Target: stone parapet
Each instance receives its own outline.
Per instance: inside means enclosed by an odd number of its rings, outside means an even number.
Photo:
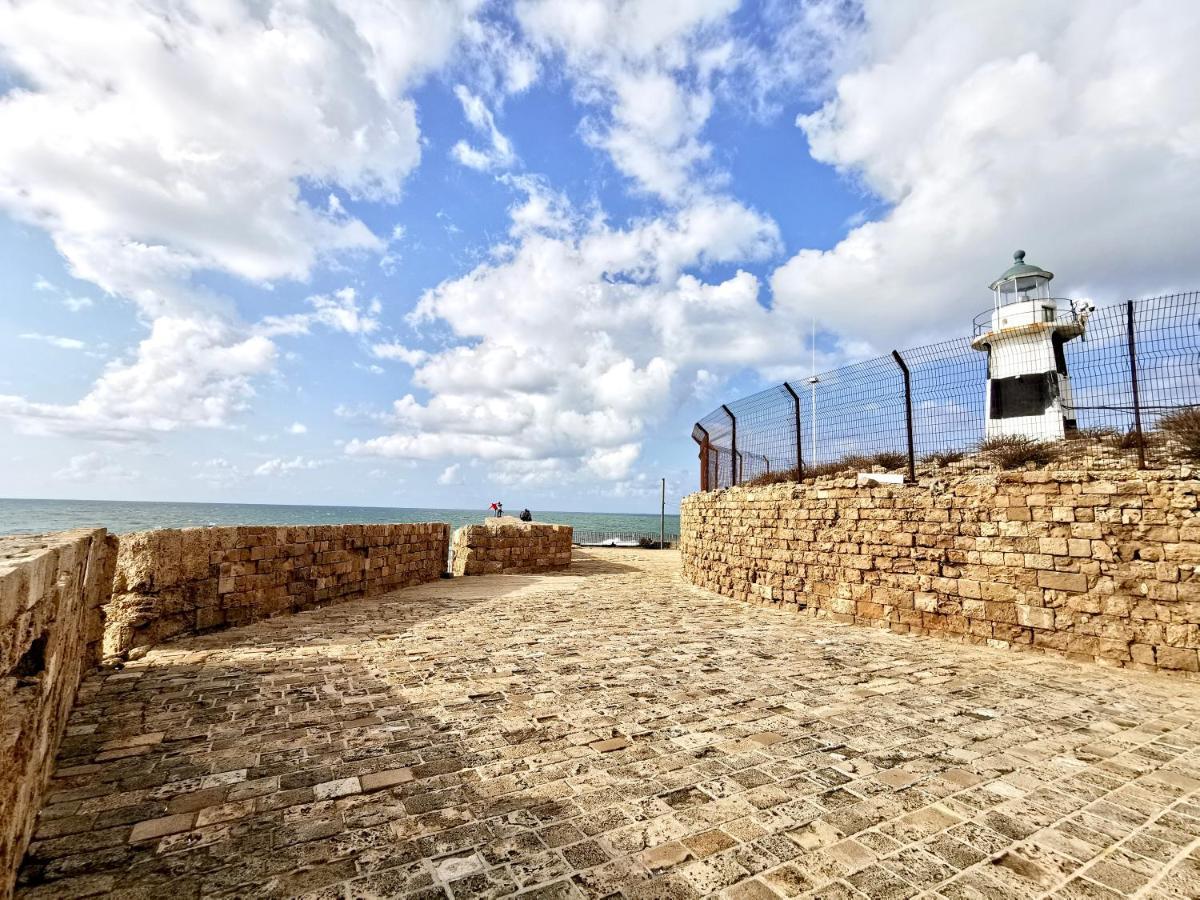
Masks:
[[[249,526],[159,530],[125,534],[120,539],[112,601],[108,608],[104,642],[105,654],[119,654],[175,636],[236,625],[356,597],[368,596],[438,578],[445,570],[449,540],[449,525],[442,523],[305,526]]]
[[[499,517],[486,520],[484,524],[464,526],[454,534],[452,571],[455,576],[470,575],[529,573],[565,568],[571,564],[573,530],[571,526],[521,521],[513,517]]]
[[[102,608],[108,599],[116,555],[116,541],[101,528],[44,535],[0,536],[0,897],[11,896],[15,874],[28,842],[82,676],[99,661],[103,627]]]
[[[941,635],[1007,648],[1041,650],[1115,666],[1196,674],[1200,669],[1200,522],[1197,513],[1200,484],[1186,472],[1124,472],[1024,471],[927,479],[913,486],[858,486],[851,477],[697,493],[684,499],[681,510],[681,555],[686,579],[734,599],[787,605],[807,614],[910,633]]]

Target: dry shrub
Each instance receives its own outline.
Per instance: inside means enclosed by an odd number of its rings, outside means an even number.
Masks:
[[[1053,443],[1033,439],[1026,436],[1004,436],[987,439],[980,444],[980,451],[990,460],[1004,469],[1011,469],[1023,467],[1030,463],[1043,467],[1054,461],[1058,455],[1058,450]]]
[[[889,451],[882,451],[874,454],[852,454],[848,455],[838,462],[832,464],[838,467],[838,471],[848,469],[859,471],[868,471],[877,465],[888,470],[903,467],[907,462],[907,456],[901,453]]]
[[[794,467],[789,469],[772,472],[764,473],[742,483],[748,486],[757,486],[774,484],[778,483],[795,482],[799,480],[797,469]],[[807,468],[804,474],[808,475]]]
[[[872,458],[873,464],[888,470],[897,469],[906,466],[908,461],[907,455],[903,453],[890,451],[885,451],[874,454]]]
[[[1132,429],[1119,435],[1115,442],[1118,448],[1124,450],[1136,450],[1139,445],[1146,446],[1149,442],[1148,440],[1149,436],[1143,433],[1141,435],[1136,429]]]
[[[1078,429],[1066,432],[1065,439],[1069,441],[1109,442],[1114,442],[1120,437],[1120,432],[1113,428],[1101,428]]]
[[[965,458],[965,453],[961,451],[950,450],[948,451],[941,451],[930,454],[922,460],[923,463],[943,467],[962,460]]]
[[[1183,453],[1189,460],[1200,461],[1200,408],[1194,407],[1174,411],[1162,417],[1158,423],[1157,429],[1180,445]]]
[[[845,460],[831,462],[805,466],[804,473],[806,479],[813,479],[836,474],[844,471],[848,468]]]

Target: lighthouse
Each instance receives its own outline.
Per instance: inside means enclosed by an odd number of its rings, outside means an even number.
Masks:
[[[1023,436],[1038,440],[1058,440],[1077,428],[1063,345],[1084,332],[1091,305],[1051,298],[1049,284],[1055,275],[1041,267],[1026,263],[1023,249],[1013,254],[1013,265],[989,286],[993,294],[993,309],[976,318],[972,347],[987,354],[986,437]]]

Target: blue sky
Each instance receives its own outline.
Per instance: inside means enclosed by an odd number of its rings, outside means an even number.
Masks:
[[[948,3],[705,0],[680,7],[643,1],[220,4],[169,0],[110,11],[50,0],[0,10],[0,497],[62,497],[474,507],[502,498],[510,507],[651,511],[665,476],[673,499],[697,486],[691,424],[722,400],[807,371],[811,323],[817,323],[819,368],[963,332],[1016,245],[1058,274],[1061,293],[1103,301],[1197,287],[1200,266],[1189,239],[1200,188],[1197,7],[1171,2]],[[1020,20],[1022,39],[1002,48],[991,37]]]

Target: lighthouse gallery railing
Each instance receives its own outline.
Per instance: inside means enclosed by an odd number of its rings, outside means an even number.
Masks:
[[[819,374],[815,380],[797,379],[721,405],[696,423],[691,434],[699,449],[701,490],[712,490],[768,476],[803,477],[844,463],[870,469],[875,463],[909,476],[917,465],[951,461],[956,455],[976,451],[984,437],[988,355],[973,349],[967,336],[935,344],[901,351]],[[1071,384],[1071,408],[1078,428],[1063,445],[1072,462],[1084,468],[1125,463],[1155,467],[1168,459],[1156,450],[1154,432],[1159,419],[1172,411],[1200,406],[1200,293],[1193,292],[1132,301],[1096,309],[1088,319],[1085,336],[1065,343],[1063,353]]]

